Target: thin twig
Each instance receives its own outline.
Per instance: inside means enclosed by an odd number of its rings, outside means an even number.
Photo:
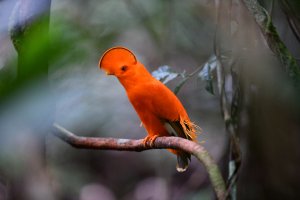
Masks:
[[[221,17],[221,11],[224,10],[221,6],[225,3],[223,1],[222,4],[219,0],[215,0],[216,14],[216,26],[214,38],[213,48],[216,59],[217,79],[218,89],[220,97],[220,101],[221,113],[226,126],[226,130],[229,135],[230,140],[229,141],[230,144],[229,153],[230,156],[228,165],[229,171],[227,185],[227,190],[225,196],[226,200],[230,196],[231,199],[235,200],[237,195],[237,188],[236,183],[238,176],[239,166],[240,168],[241,153],[236,132],[234,126],[236,122],[233,121],[233,114],[234,114],[230,108],[231,103],[231,107],[235,102],[233,97],[230,101],[225,90],[225,79],[224,64],[222,61],[222,57],[220,45],[220,25],[222,24]],[[232,70],[233,63],[229,64]],[[231,76],[233,75],[231,72]]]
[[[175,88],[174,91],[175,95],[176,93],[176,96],[182,87],[186,82],[200,71],[202,70],[205,65],[206,64],[202,64],[201,66],[197,68],[192,72],[189,74],[184,76],[184,77]]]
[[[281,7],[286,16],[288,22],[292,31],[298,42],[300,42],[300,24],[298,19],[299,19],[295,13],[295,12],[289,2],[285,0],[281,0],[283,1],[280,1],[281,5]],[[298,60],[297,58],[294,59]]]
[[[115,150],[122,151],[143,151],[151,149],[179,149],[189,153],[195,156],[205,167],[207,171],[214,190],[216,195],[218,199],[224,199],[225,191],[225,183],[223,179],[219,169],[210,155],[205,149],[204,147],[197,143],[178,137],[159,137],[153,142],[153,147],[145,146],[143,143],[143,139],[135,140],[125,139],[107,138],[85,137],[77,136],[57,124],[54,124],[53,134],[59,138],[72,146],[76,148],[87,149]]]

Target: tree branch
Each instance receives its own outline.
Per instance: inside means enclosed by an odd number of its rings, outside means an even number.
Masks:
[[[262,32],[264,37],[265,38],[267,42],[269,47],[279,59],[280,61],[284,67],[286,72],[293,82],[296,87],[296,88],[300,89],[300,69],[295,59],[282,41],[279,35],[278,34],[276,29],[272,22],[271,18],[266,10],[261,6],[257,0],[243,0],[244,3],[247,8],[255,20]]]
[[[209,154],[204,147],[197,143],[178,137],[158,137],[155,141],[152,147],[146,147],[143,143],[143,139],[135,140],[125,139],[107,138],[85,137],[77,136],[57,124],[54,124],[53,134],[67,143],[76,148],[89,149],[113,150],[124,151],[138,151],[138,152],[151,149],[179,149],[187,152],[195,156],[205,167],[207,171],[212,184],[214,190],[218,199],[224,199],[225,189],[225,184],[221,174],[218,167],[212,158]]]

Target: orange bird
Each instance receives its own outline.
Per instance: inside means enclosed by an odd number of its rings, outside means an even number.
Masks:
[[[105,71],[107,75],[112,75],[116,76],[125,89],[128,97],[142,122],[148,134],[144,139],[144,145],[152,146],[156,138],[160,136],[175,136],[185,138],[189,140],[196,141],[196,126],[190,120],[183,106],[174,93],[163,84],[152,76],[147,70],[142,63],[139,62],[131,51],[123,47],[113,47],[105,52],[99,61],[99,67]],[[171,152],[177,155],[177,171],[182,172],[187,169],[191,155],[182,151],[169,149]]]

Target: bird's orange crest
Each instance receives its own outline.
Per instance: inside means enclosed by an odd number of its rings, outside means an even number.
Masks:
[[[129,49],[122,47],[115,47],[111,48],[105,52],[99,61],[99,62],[98,66],[109,74],[115,74],[116,71],[125,66],[133,65],[137,63],[137,60],[135,56]]]

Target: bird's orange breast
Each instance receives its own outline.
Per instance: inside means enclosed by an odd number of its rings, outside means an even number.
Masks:
[[[159,82],[153,81],[153,82],[142,84],[137,85],[134,89],[127,91],[127,94],[129,99],[140,118],[149,135],[170,136],[164,125],[166,120],[173,121],[180,120],[180,116],[187,116],[187,115],[183,107],[177,98],[172,92]]]

